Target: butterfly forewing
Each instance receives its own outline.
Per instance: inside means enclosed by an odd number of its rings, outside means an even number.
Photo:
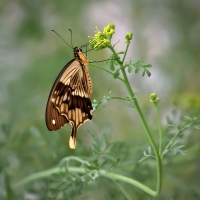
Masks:
[[[78,52],[77,57],[66,65],[60,73],[55,82],[53,86],[47,103],[46,114],[46,123],[49,130],[56,130],[60,128],[66,124],[70,122],[72,126],[72,131],[70,139],[70,147],[75,149],[76,141],[76,133],[80,125],[89,120],[92,119],[92,107],[91,103],[90,96],[92,92],[92,83],[87,69],[88,61],[86,57],[80,52]],[[76,49],[76,47],[74,51],[78,49]]]

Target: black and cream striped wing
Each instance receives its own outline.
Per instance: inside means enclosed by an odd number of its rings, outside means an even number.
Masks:
[[[91,89],[91,81],[88,71],[85,70],[85,66],[83,66],[78,59],[74,59],[67,64],[63,69],[57,78],[53,86],[47,103],[46,112],[46,123],[47,127],[50,131],[59,129],[67,123],[71,122],[72,128],[72,132],[71,137],[75,140],[78,127],[82,124],[88,120],[92,119],[92,107],[90,99]]]

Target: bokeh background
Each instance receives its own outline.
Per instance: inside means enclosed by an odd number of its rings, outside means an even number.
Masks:
[[[106,107],[101,106],[94,114],[92,123],[87,123],[79,129],[77,148],[74,152],[68,148],[68,141],[71,129],[70,124],[55,132],[48,132],[45,123],[45,110],[49,92],[56,77],[65,64],[73,58],[73,52],[64,42],[50,30],[55,29],[70,45],[71,39],[69,28],[73,30],[73,46],[79,46],[88,42],[88,36],[93,35],[96,25],[100,31],[109,23],[114,23],[116,27],[116,33],[113,38],[113,43],[119,41],[115,48],[119,51],[123,51],[125,47],[124,39],[126,32],[133,32],[133,39],[128,52],[127,59],[141,58],[154,66],[150,69],[151,77],[143,77],[139,74],[131,73],[129,77],[133,90],[137,95],[140,104],[152,131],[157,135],[157,129],[154,110],[149,103],[149,96],[150,92],[156,92],[161,99],[160,108],[162,123],[166,124],[166,116],[170,117],[173,109],[180,115],[185,112],[189,115],[199,115],[200,99],[200,0],[168,0],[164,1],[126,0],[122,1],[118,0],[113,1],[109,0],[98,1],[94,0],[76,1],[63,0],[57,1],[38,0],[34,1],[23,0],[19,1],[11,0],[0,2],[0,137],[0,199],[44,199],[48,192],[48,185],[46,180],[37,181],[16,191],[12,189],[12,185],[23,178],[35,172],[45,170],[57,165],[62,158],[69,155],[83,156],[90,155],[86,150],[83,154],[82,148],[88,149],[93,139],[86,132],[86,127],[93,127],[100,131],[102,127],[109,126],[113,134],[113,140],[119,140],[125,142],[128,147],[138,150],[138,157],[142,157],[142,153],[149,143],[140,123],[135,110],[130,108],[127,103],[115,100],[109,101]],[[187,133],[187,139],[185,143],[188,153],[188,157],[178,156],[172,159],[170,165],[164,169],[163,188],[160,196],[153,199],[200,199],[200,175],[199,171],[200,163],[199,132],[192,131]],[[98,100],[111,91],[113,96],[127,96],[127,92],[120,82],[104,72],[94,68],[90,68],[90,72],[93,82],[93,93],[91,98]],[[98,188],[86,190],[87,195],[86,199],[124,199],[123,195],[114,196],[116,189],[111,182],[105,182],[111,187],[111,194],[95,196]],[[107,59],[111,54],[107,49],[102,51],[90,51],[88,55],[89,59],[95,61]],[[153,198],[139,191],[128,188],[133,199],[151,199]],[[144,173],[149,184],[155,187],[155,179],[148,180],[149,173]],[[81,195],[74,194],[74,199],[82,199]],[[99,180],[100,190],[105,191]],[[105,63],[97,63],[103,67],[106,67]]]

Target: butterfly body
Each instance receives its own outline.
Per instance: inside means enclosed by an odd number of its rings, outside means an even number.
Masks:
[[[46,111],[46,122],[47,128],[51,131],[57,130],[69,122],[72,126],[72,131],[69,142],[70,148],[74,149],[76,145],[76,134],[79,127],[81,125],[87,121],[92,119],[92,106],[90,98],[92,91],[92,82],[89,74],[88,67],[89,62],[86,56],[83,54],[81,49],[75,46],[74,51],[74,56],[75,58],[65,65],[56,79],[51,90],[47,104]]]

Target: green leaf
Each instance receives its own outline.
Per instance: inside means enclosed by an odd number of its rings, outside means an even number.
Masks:
[[[107,97],[106,99],[104,95],[104,98],[102,100],[102,105],[104,108],[107,104]]]
[[[135,72],[136,73],[138,73],[140,69],[140,67],[136,67]]]
[[[93,162],[96,168],[97,166],[98,168],[99,163],[98,165],[98,159],[94,160]]]
[[[120,52],[116,53],[118,54],[124,54],[124,51]]]
[[[117,69],[113,76],[114,76],[115,79],[118,78],[119,74],[120,75],[119,71],[121,70],[119,69]]]
[[[87,169],[92,170],[96,170],[97,168],[98,167],[91,166],[87,166]]]
[[[131,73],[132,71],[132,65],[129,64],[128,67],[128,72]]]
[[[135,105],[133,101],[130,101],[129,106],[130,107],[135,108]]]
[[[145,73],[145,69],[142,74],[142,77],[144,77]]]
[[[115,70],[115,67],[113,62],[111,62],[110,65],[110,70],[113,71]]]
[[[102,163],[99,167],[100,168],[101,168],[106,165],[108,161],[106,160],[103,162]]]
[[[142,67],[146,68],[151,68],[153,66],[150,64],[148,64]]]
[[[150,77],[151,75],[151,73],[146,69],[147,76]]]
[[[118,158],[117,157],[115,164],[116,165],[119,163],[120,159]]]

